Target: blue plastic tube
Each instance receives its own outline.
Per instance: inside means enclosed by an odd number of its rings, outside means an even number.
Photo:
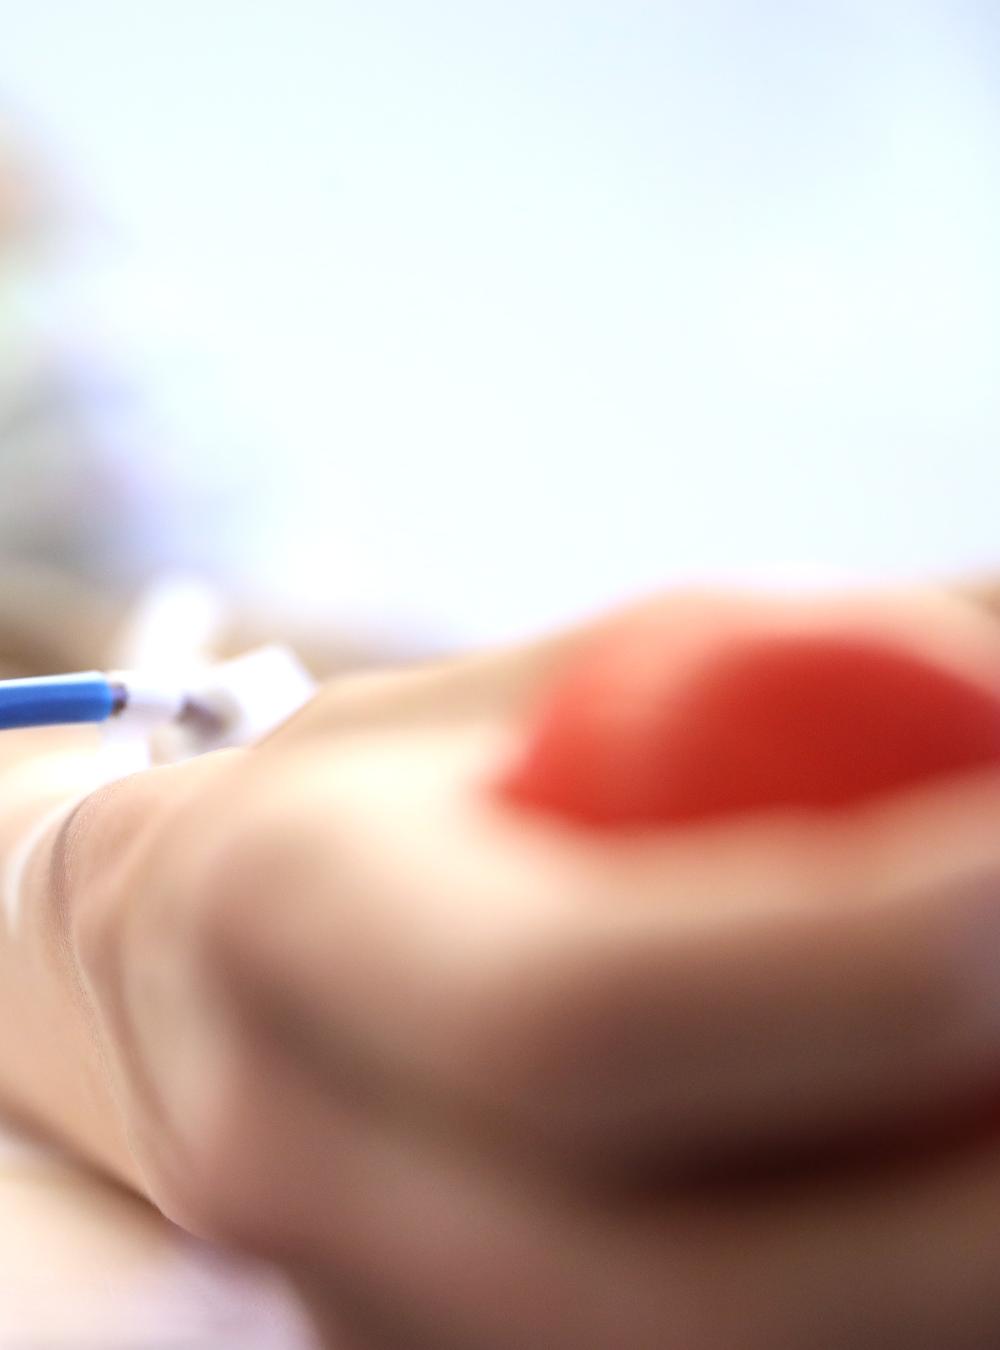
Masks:
[[[0,681],[0,729],[79,723],[102,723],[122,708],[124,690],[98,671],[56,676]]]

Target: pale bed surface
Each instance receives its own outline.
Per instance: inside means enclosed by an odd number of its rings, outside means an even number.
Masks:
[[[313,1350],[314,1343],[292,1298],[272,1273],[189,1238],[134,1198],[99,1179],[0,1121],[0,1349],[8,1350],[186,1350]]]

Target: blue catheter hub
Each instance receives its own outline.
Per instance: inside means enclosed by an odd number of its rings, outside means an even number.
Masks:
[[[122,692],[107,676],[97,671],[56,676],[0,681],[0,729],[24,728],[37,726],[104,722],[120,709]]]

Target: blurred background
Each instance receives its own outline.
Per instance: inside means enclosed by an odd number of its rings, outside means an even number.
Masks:
[[[56,570],[99,596],[124,596],[164,570],[204,576],[261,608],[371,650],[425,650],[525,636],[664,581],[737,576],[803,582],[983,568],[1000,561],[1000,10],[988,0],[760,0],[504,0],[31,0],[0,0],[0,540],[10,579]]]

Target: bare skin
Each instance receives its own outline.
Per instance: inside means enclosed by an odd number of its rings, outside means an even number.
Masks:
[[[585,633],[517,652],[336,683],[262,745],[140,775],[94,793],[46,834],[26,874],[15,927],[0,942],[0,1090],[6,1099],[193,1231],[281,1261],[309,1292],[334,1344],[365,1350],[896,1350],[992,1350],[1000,1336],[1000,1134],[972,1127],[1000,1093],[1000,773],[982,773],[886,797],[832,819],[770,816],[664,837],[609,841],[509,810],[488,789],[520,743],[540,689]],[[985,681],[1000,680],[1000,633],[986,613],[938,594],[830,602]],[[21,735],[2,740],[0,855],[54,804],[85,792],[93,747],[76,737]],[[664,598],[679,632],[714,605],[744,621],[752,599]],[[916,1150],[902,1143],[934,1121],[963,1127]]]

